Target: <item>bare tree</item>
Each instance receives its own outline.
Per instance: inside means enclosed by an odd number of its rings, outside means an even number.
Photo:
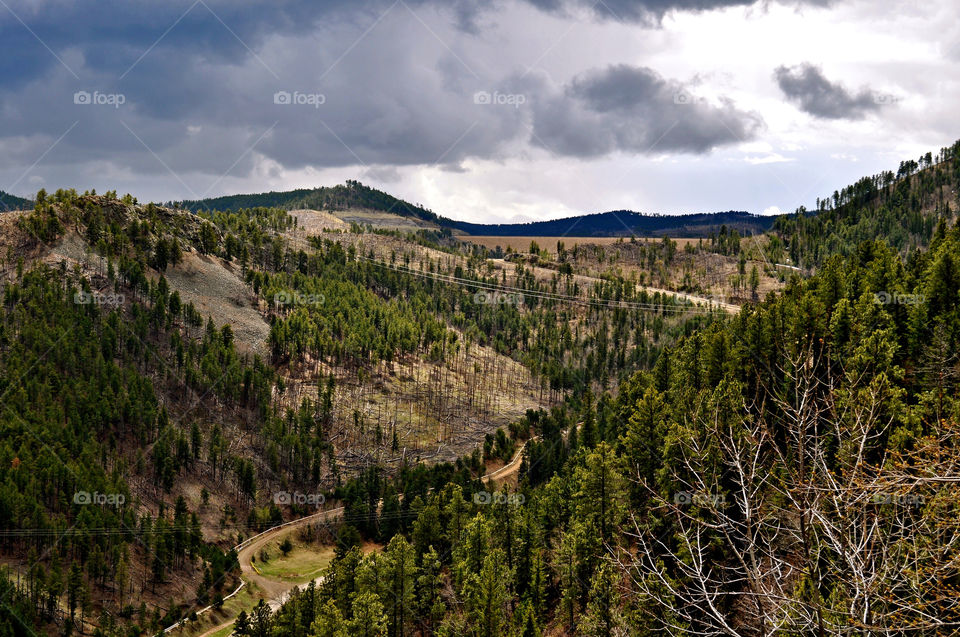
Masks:
[[[885,373],[830,371],[831,364],[810,344],[781,369],[788,392],[764,388],[753,402],[743,400],[738,387],[721,383],[710,400],[702,401],[685,426],[676,427],[668,482],[683,487],[669,499],[648,486],[653,506],[644,518],[634,517],[632,534],[636,551],[621,553],[619,562],[639,593],[649,627],[677,634],[775,635],[953,634],[960,629],[960,599],[954,586],[960,575],[960,426],[939,422],[933,435],[895,453],[889,440],[904,433],[895,428],[903,412],[898,389]]]

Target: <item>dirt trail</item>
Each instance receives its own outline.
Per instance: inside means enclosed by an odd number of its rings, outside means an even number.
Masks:
[[[486,474],[481,477],[482,482],[486,484],[491,481],[496,482],[500,482],[518,473],[523,461],[523,451],[529,440],[523,442],[517,450],[509,463],[500,468]],[[579,422],[575,425],[578,432],[584,423]],[[569,428],[563,431],[563,436],[566,437],[569,433]],[[535,436],[532,440],[540,440],[539,436]]]
[[[238,556],[243,584],[241,588],[246,585],[254,584],[264,593],[264,597],[273,611],[277,610],[288,597],[297,584],[267,577],[259,573],[254,566],[253,559],[265,545],[274,540],[281,534],[321,520],[333,520],[343,516],[344,507],[333,508],[290,521],[267,530],[246,540],[237,546]],[[524,441],[516,451],[510,462],[502,467],[481,476],[481,481],[487,484],[491,482],[499,482],[516,474],[522,463],[524,449],[528,441]],[[234,618],[204,632],[198,637],[208,637],[233,624]],[[170,632],[181,625],[177,624],[168,628],[163,632]],[[198,612],[198,616],[210,610],[210,606]],[[322,576],[313,581],[319,584],[324,580]]]
[[[262,548],[281,534],[321,520],[329,520],[339,518],[344,512],[343,506],[338,508],[322,511],[275,526],[240,543],[235,548],[238,552],[238,561],[240,565],[242,583],[234,594],[247,585],[254,584],[262,590],[272,610],[276,611],[296,584],[266,577],[260,574],[253,565],[253,559]],[[205,637],[233,624],[234,618],[203,633],[200,637]],[[183,624],[179,623],[164,629],[165,633],[172,631]],[[198,617],[209,611],[213,606],[209,606],[197,612]]]
[[[238,550],[238,559],[244,580],[257,585],[265,594],[268,601],[275,611],[274,602],[278,601],[276,607],[279,607],[279,599],[297,585],[291,583],[266,577],[260,574],[254,566],[253,559],[265,545],[275,539],[281,534],[321,520],[329,520],[339,518],[343,513],[343,506],[338,508],[319,512],[272,528],[245,541]]]
[[[517,450],[510,462],[500,468],[481,477],[481,480],[486,484],[492,481],[499,482],[516,474],[519,470],[522,464],[523,456],[522,458],[523,451],[528,441],[525,441]]]

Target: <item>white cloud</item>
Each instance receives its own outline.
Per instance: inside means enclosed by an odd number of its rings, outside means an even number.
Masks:
[[[742,159],[747,163],[754,165],[762,164],[779,163],[790,162],[795,161],[795,159],[784,156],[778,153],[770,153],[770,154],[754,156],[746,156]]]

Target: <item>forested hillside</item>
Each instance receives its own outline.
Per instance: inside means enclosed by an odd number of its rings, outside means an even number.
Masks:
[[[23,198],[4,192],[0,189],[0,211],[19,210],[29,209],[33,207],[33,202],[27,199]]]
[[[723,317],[674,297],[649,293],[624,279],[594,280],[543,274],[516,264],[510,273],[494,269],[481,256],[444,251],[425,234],[409,241],[393,234],[335,234],[302,238],[293,217],[281,210],[263,208],[200,216],[135,201],[131,196],[39,192],[34,209],[5,225],[5,240],[19,252],[6,252],[0,338],[4,410],[0,418],[0,528],[8,605],[0,616],[1,634],[20,634],[29,627],[119,635],[153,633],[232,592],[240,580],[233,543],[305,510],[295,504],[280,506],[272,494],[290,490],[322,494],[348,505],[347,523],[380,542],[392,538],[412,500],[401,500],[392,482],[412,480],[439,492],[452,480],[467,489],[486,463],[507,460],[532,431],[523,418],[494,434],[499,398],[513,395],[517,366],[541,388],[526,407],[534,419],[540,404],[560,404],[609,389],[656,359],[661,348]],[[217,315],[205,316],[186,297],[208,299],[183,283],[187,262],[239,274],[269,327],[264,358],[252,353],[246,336]],[[406,458],[428,452],[437,440],[463,452],[456,464],[411,468]],[[393,387],[416,376],[414,397],[404,398]],[[392,400],[371,412],[369,400],[380,392]],[[381,513],[368,496],[385,488]],[[398,241],[408,248],[383,254]],[[461,422],[487,423],[460,431]]]
[[[789,255],[794,263],[806,268],[818,267],[834,254],[849,254],[863,241],[882,239],[902,254],[929,246],[940,220],[951,222],[957,218],[960,187],[960,141],[935,153],[927,153],[916,160],[902,161],[898,169],[863,178],[852,185],[835,191],[832,195],[818,199],[815,210],[798,209],[796,214],[777,218],[774,233],[789,246]]]
[[[530,412],[513,430],[520,439],[529,436],[517,489],[497,494],[480,482],[440,485],[409,474],[396,480],[369,479],[351,486],[344,496],[362,534],[389,542],[381,555],[341,549],[324,583],[309,586],[274,615],[261,613],[240,624],[239,634],[310,635],[380,634],[583,635],[652,634],[954,634],[960,622],[957,599],[960,448],[957,444],[960,318],[960,224],[923,220],[931,229],[925,249],[902,253],[903,246],[870,239],[823,256],[816,275],[806,280],[795,277],[780,294],[742,310],[729,324],[707,326],[662,352],[653,367],[625,381],[616,395],[584,396],[550,412]],[[906,193],[938,176],[931,170],[903,183]],[[370,513],[382,499],[384,512],[375,522]]]
[[[359,227],[305,231],[288,211],[265,207],[194,214],[107,194],[39,191],[33,210],[4,218],[3,294],[0,309],[0,557],[4,565],[0,634],[79,632],[118,635],[152,634],[185,618],[184,636],[204,632],[195,614],[211,604],[242,635],[541,635],[953,633],[958,625],[959,449],[960,233],[952,187],[957,147],[871,191],[873,179],[843,191],[832,209],[779,221],[775,236],[744,238],[728,228],[702,241],[619,241],[609,249],[558,244],[555,253],[536,247],[512,259],[423,230],[407,233]],[[223,598],[249,580],[235,544],[267,528],[317,511],[277,493],[314,494],[331,517],[298,535],[298,556],[328,549],[334,561],[282,605],[263,591],[225,608]],[[668,268],[682,269],[685,290],[734,272],[744,305],[737,314],[644,284],[669,281]],[[917,230],[895,239],[846,243],[904,205],[915,213]],[[815,275],[765,265],[784,287],[759,294],[761,252],[815,266]],[[828,233],[836,254],[807,251]],[[261,568],[278,573],[265,549],[256,556]]]
[[[474,235],[505,236],[559,236],[582,237],[656,236],[663,235],[705,237],[717,232],[723,226],[745,235],[763,233],[771,228],[774,218],[737,211],[675,215],[646,214],[625,210],[588,214],[567,218],[536,222],[509,224],[485,224],[460,221],[437,215],[424,207],[407,202],[349,179],[345,184],[329,187],[245,195],[235,195],[192,201],[177,202],[179,206],[194,211],[234,211],[262,207],[280,208],[285,210],[308,209],[338,211],[361,209],[377,211],[415,218],[452,230]]]
[[[177,202],[178,206],[195,212],[204,211],[234,211],[257,208],[277,208],[286,210],[305,209],[328,210],[346,210],[356,208],[388,212],[397,215],[415,217],[428,222],[437,222],[438,218],[435,214],[419,205],[411,204],[381,191],[368,187],[355,180],[347,180],[344,184],[328,187],[244,195],[235,195],[192,201]]]
[[[699,331],[662,354],[655,367],[628,380],[615,399],[581,400],[567,410],[529,414],[522,424],[541,439],[528,445],[518,492],[497,496],[478,483],[432,490],[425,480],[367,481],[347,501],[369,512],[369,503],[400,493],[399,516],[383,516],[361,530],[392,537],[384,553],[363,557],[356,549],[340,551],[325,582],[302,592],[274,616],[262,613],[238,631],[248,635],[442,634],[634,634],[953,634],[960,621],[957,592],[960,449],[957,444],[960,317],[959,228],[953,227],[924,253],[906,262],[882,242],[864,242],[848,257],[831,257],[812,280],[794,282],[779,296],[745,310],[730,324]]]
[[[441,220],[441,223],[472,235],[509,236],[607,237],[626,236],[642,236],[706,237],[723,227],[737,231],[742,235],[758,234],[769,230],[773,224],[774,217],[765,217],[737,211],[675,215],[653,215],[624,210],[620,210],[545,221],[510,224],[480,224],[457,221]]]

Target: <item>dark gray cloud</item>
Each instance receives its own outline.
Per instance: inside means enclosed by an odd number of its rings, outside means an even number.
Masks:
[[[563,156],[593,156],[616,152],[674,151],[696,153],[752,137],[761,124],[758,116],[740,111],[728,102],[712,105],[693,100],[681,84],[665,80],[649,69],[613,67],[584,74],[564,88],[535,77],[500,77],[462,47],[476,36],[452,37],[456,31],[483,18],[467,0],[428,12],[424,0],[406,6],[375,1],[325,3],[322,15],[301,2],[280,3],[279,11],[260,20],[222,0],[133,12],[125,3],[103,0],[114,16],[90,18],[72,4],[56,2],[41,13],[19,4],[13,8],[66,63],[66,67],[35,40],[19,43],[43,61],[0,89],[0,131],[16,131],[17,143],[0,135],[5,161],[28,165],[41,156],[66,129],[79,122],[44,161],[64,165],[107,160],[139,174],[207,175],[210,183],[225,173],[249,174],[263,157],[283,169],[326,168],[361,164],[380,167],[437,164],[459,171],[467,158],[504,158],[507,148],[525,140]],[[119,108],[74,104],[75,92],[122,94],[125,101]],[[47,13],[58,7],[75,23],[75,35],[69,42]],[[279,92],[322,96],[321,104],[277,104],[274,98]],[[474,100],[478,91],[500,96],[522,95],[523,103],[485,104]],[[30,33],[9,15],[0,21],[4,33]]]
[[[309,32],[324,25],[362,23],[392,7],[418,9],[426,6],[443,12],[458,29],[476,36],[481,33],[483,15],[494,13],[503,0],[368,0],[141,0],[97,0],[93,3],[74,0],[6,0],[0,8],[0,82],[13,89],[60,64],[47,48],[66,60],[70,50],[82,56],[85,66],[94,71],[120,76],[154,43],[157,57],[172,53],[200,56],[208,63],[235,64],[276,34],[288,36]],[[598,18],[656,23],[669,11],[695,12],[774,1],[788,4],[827,5],[834,0],[522,0],[546,12],[563,13],[590,8]]]
[[[257,10],[248,3],[228,0],[188,0],[133,2],[122,0],[98,0],[95,4],[71,0],[7,0],[0,10],[0,36],[4,55],[0,56],[0,79],[8,86],[25,83],[61,64],[49,51],[53,51],[71,67],[75,66],[77,56],[82,56],[84,66],[91,71],[120,76],[155,42],[154,53],[161,57],[175,51],[200,55],[210,63],[234,63],[248,54],[248,47],[256,49],[269,34],[279,32],[296,33],[312,29],[322,17],[334,18],[352,3],[348,0],[337,0],[313,3],[302,0],[279,1]],[[358,0],[358,11],[370,2]]]
[[[602,19],[610,19],[653,24],[659,23],[667,13],[674,11],[693,12],[701,12],[732,7],[751,6],[768,0],[712,0],[526,0],[531,4],[543,10],[558,13],[570,13],[575,10],[587,9]],[[795,5],[829,6],[835,0],[779,0],[780,4]]]
[[[560,154],[582,157],[597,156],[619,151],[633,153],[653,154],[666,152],[705,153],[717,147],[752,140],[763,127],[763,120],[758,114],[739,109],[728,99],[713,103],[698,97],[682,83],[664,78],[650,68],[617,65],[579,75],[559,93],[535,100],[534,143]]]
[[[492,43],[501,14],[515,8],[510,0],[180,0],[6,0],[0,7],[0,167],[18,178],[42,156],[40,168],[61,175],[107,165],[120,174],[153,179],[175,175],[195,191],[180,194],[194,199],[226,173],[238,177],[266,172],[371,165],[370,174],[385,181],[396,177],[395,166],[438,164],[449,171],[464,170],[470,158],[503,159],[527,150],[531,143],[561,156],[588,157],[617,153],[702,152],[755,137],[763,125],[759,115],[741,110],[728,100],[695,100],[685,86],[649,69],[623,66],[587,71],[565,85],[520,72],[540,51],[519,56],[516,42]],[[754,0],[604,0],[595,4],[596,17],[651,22],[671,11],[697,11],[752,4]],[[553,13],[578,12],[595,5],[592,0],[515,0]],[[123,95],[120,107],[75,104],[77,92]],[[324,96],[319,106],[274,103],[277,92]],[[474,100],[476,93],[524,97],[523,103],[481,103]]]
[[[324,5],[326,19],[319,23],[298,3],[285,3],[281,15],[268,18],[280,34],[239,13],[230,14],[212,0],[206,4],[186,5],[169,14],[157,10],[153,29],[138,29],[140,40],[123,33],[119,25],[141,18],[118,10],[114,38],[91,25],[95,37],[77,36],[72,45],[59,42],[40,14],[29,15],[24,6],[14,8],[67,64],[62,65],[0,6],[0,30],[13,34],[22,31],[32,39],[19,43],[44,63],[22,70],[15,82],[0,83],[0,145],[4,163],[32,164],[74,121],[78,123],[45,159],[45,165],[112,160],[137,173],[203,173],[216,178],[232,167],[232,174],[247,174],[261,155],[285,168],[456,163],[470,156],[491,157],[505,140],[514,139],[521,129],[522,111],[477,108],[472,99],[477,87],[495,86],[496,78],[484,79],[448,45],[459,18],[447,10],[426,11],[414,0],[407,2],[420,16],[400,4],[374,2]],[[75,104],[76,92],[123,95],[124,103],[118,107]],[[277,104],[276,94],[320,96],[321,104]],[[229,53],[210,43],[220,37]],[[98,49],[113,49],[113,56],[96,54]],[[151,45],[169,27],[167,35],[151,49]],[[443,32],[446,42],[433,35]]]
[[[838,83],[832,82],[826,78],[818,67],[805,63],[794,67],[780,66],[774,71],[774,76],[781,90],[787,98],[799,105],[802,110],[816,117],[826,119],[862,119],[891,101],[890,97],[867,88],[861,88],[856,94]]]

